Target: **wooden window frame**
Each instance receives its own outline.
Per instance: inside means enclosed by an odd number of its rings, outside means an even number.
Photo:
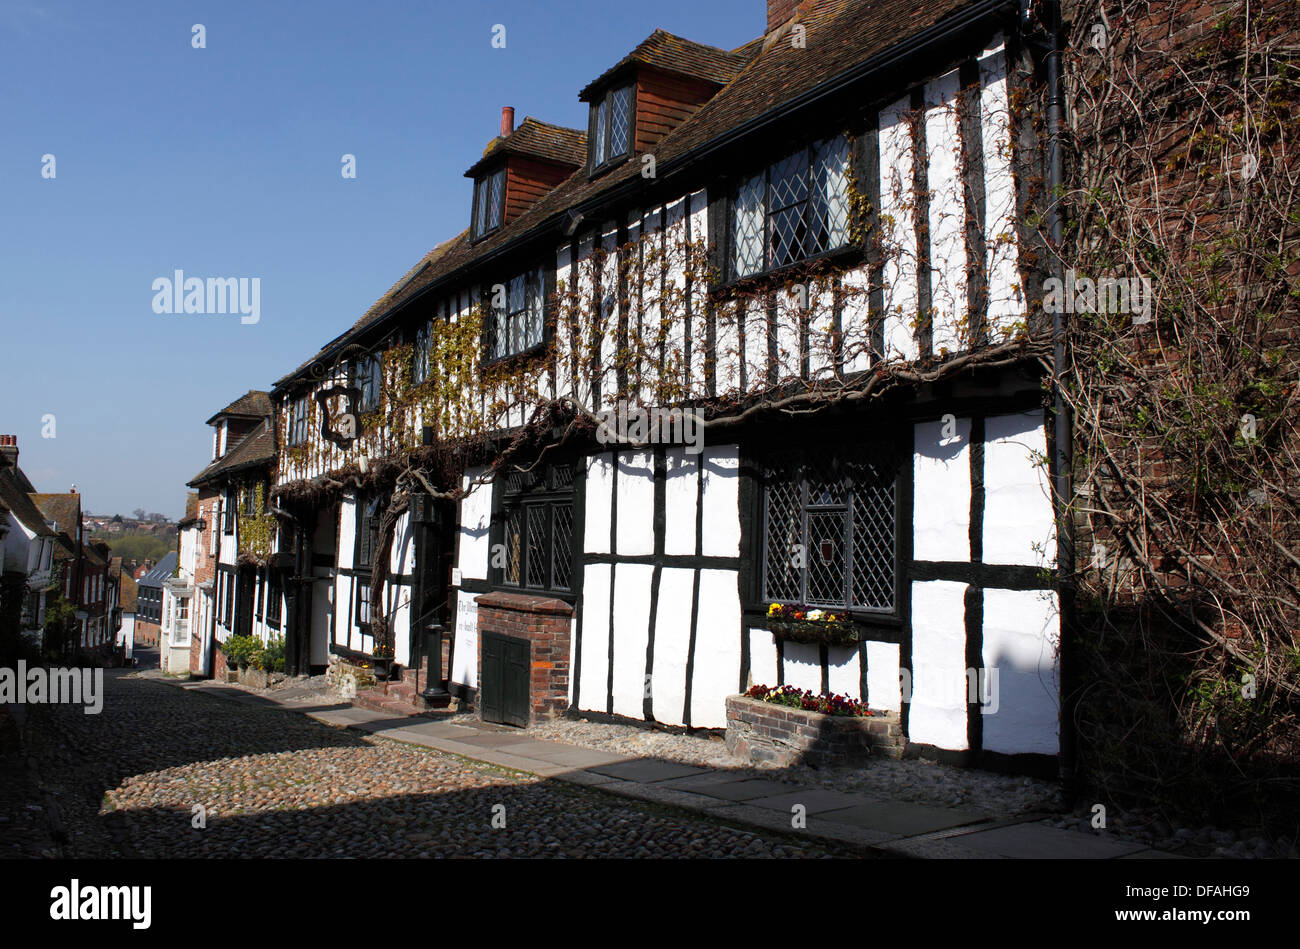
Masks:
[[[594,178],[619,165],[630,158],[635,153],[636,125],[636,82],[630,78],[625,81],[614,83],[604,89],[589,105],[588,152],[588,177]],[[613,130],[612,107],[616,94],[627,89],[627,140],[625,150],[617,154],[611,154],[610,149]],[[597,162],[597,135],[596,131],[598,116],[603,107],[605,120],[602,145],[604,152],[603,157]]]
[[[506,165],[503,161],[501,164],[475,178],[472,201],[471,218],[471,243],[478,242],[500,230],[505,224],[508,182]],[[487,205],[487,191],[490,181],[498,175],[501,177],[501,196],[498,219],[493,222],[485,220],[490,211]],[[479,213],[480,198],[485,202],[483,210],[484,220],[480,222]]]

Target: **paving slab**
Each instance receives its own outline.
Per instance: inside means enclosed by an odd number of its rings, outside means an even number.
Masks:
[[[459,739],[467,744],[485,748],[519,744],[520,736],[496,733],[479,733],[472,736]]]
[[[597,766],[625,762],[629,760],[626,756],[583,748],[565,747],[557,751],[548,751],[542,760],[548,763],[575,769],[584,769]]]
[[[753,780],[747,773],[737,771],[718,770],[666,780],[664,784],[685,790],[700,790],[725,784]],[[791,785],[784,785],[788,790]]]
[[[860,796],[819,788],[805,788],[753,799],[747,802],[751,805],[789,813],[794,805],[803,805],[807,814],[813,814],[846,808],[865,803],[866,799]]]
[[[819,817],[835,822],[882,831],[900,836],[913,836],[984,821],[986,816],[976,811],[893,801],[872,801],[843,809],[821,812]]]
[[[721,783],[705,784],[693,787],[688,787],[676,782],[666,782],[678,788],[709,796],[713,798],[732,801],[749,801],[795,791],[790,785],[774,781],[759,779],[744,780]],[[690,781],[689,777],[680,781]]]
[[[591,767],[587,770],[626,780],[647,783],[662,781],[704,772],[709,769],[653,759],[642,759],[632,761]]]
[[[1078,832],[1062,830],[1037,823],[1026,823],[947,837],[945,841],[984,855],[1024,859],[1113,859],[1147,849],[1143,844],[1126,842]]]

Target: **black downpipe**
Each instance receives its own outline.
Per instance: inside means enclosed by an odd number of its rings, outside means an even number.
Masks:
[[[1053,474],[1057,529],[1058,586],[1060,620],[1061,720],[1060,724],[1061,776],[1063,792],[1068,803],[1072,804],[1077,793],[1077,739],[1075,721],[1077,690],[1075,681],[1074,630],[1074,556],[1070,509],[1072,497],[1071,472],[1072,422],[1063,391],[1068,362],[1065,321],[1060,307],[1056,307],[1053,316],[1053,391],[1054,395]],[[1062,32],[1060,0],[1053,0],[1048,5],[1050,47],[1046,57],[1048,104],[1048,208],[1052,254],[1050,265],[1054,276],[1064,284],[1063,250],[1064,230],[1061,189],[1064,181],[1061,139],[1064,109],[1061,72]]]

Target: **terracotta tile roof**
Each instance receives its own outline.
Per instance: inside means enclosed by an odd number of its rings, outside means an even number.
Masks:
[[[268,416],[272,410],[269,393],[261,390],[252,390],[237,399],[225,408],[211,417],[205,424],[209,424],[225,416],[231,416],[251,418],[262,418]]]
[[[746,46],[737,51],[728,51],[689,40],[658,29],[630,53],[580,91],[579,100],[586,101],[610,79],[630,66],[643,65],[724,85],[732,80],[746,64],[749,51]]]
[[[748,63],[715,95],[654,146],[660,178],[676,162],[790,102],[975,4],[979,0],[806,0],[798,9],[797,21],[805,27],[804,46],[796,49],[780,29],[727,53]],[[569,208],[594,202],[640,175],[640,162],[630,161],[590,181],[582,167],[498,232],[471,246],[467,231],[434,249],[348,330],[322,348],[317,355],[277,381],[276,390],[319,361],[326,361],[335,346],[368,328],[430,286],[468,266],[485,259],[507,244],[558,228]]]
[[[138,601],[138,585],[128,572],[123,571],[120,576],[120,589],[119,604],[123,613],[133,613],[137,611]]]
[[[583,131],[541,122],[529,116],[508,136],[494,138],[485,149],[482,157],[464,173],[466,177],[475,177],[482,166],[500,154],[518,154],[555,162],[577,168],[586,162],[586,136]]]
[[[270,420],[265,418],[220,458],[210,464],[187,483],[189,487],[197,487],[218,477],[264,465],[269,466],[275,456],[274,438]],[[198,493],[192,493],[187,498],[186,519],[192,518],[197,509]]]

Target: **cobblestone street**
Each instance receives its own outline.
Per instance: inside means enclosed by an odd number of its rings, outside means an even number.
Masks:
[[[24,832],[6,836],[5,856],[130,857],[823,857],[837,852],[791,837],[748,831],[658,805],[632,801],[326,725],[285,710],[248,707],[127,672],[107,672],[103,713],[85,716],[79,706],[28,706],[28,750],[47,796],[32,798],[33,778],[7,742],[0,800],[11,828]],[[54,823],[67,839],[61,844],[39,830],[43,811],[48,829],[51,808],[41,802],[54,801]],[[196,806],[204,809],[207,828],[193,828]]]

